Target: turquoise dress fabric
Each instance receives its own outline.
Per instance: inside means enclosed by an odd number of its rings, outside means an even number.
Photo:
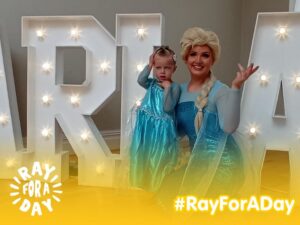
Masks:
[[[244,181],[242,156],[241,151],[231,134],[229,134],[223,131],[220,126],[219,117],[214,96],[216,95],[220,88],[225,85],[218,81],[214,85],[209,95],[207,106],[204,109],[204,115],[201,127],[195,141],[194,119],[197,111],[194,102],[185,102],[179,103],[176,111],[179,128],[184,130],[188,136],[191,144],[193,144],[192,152],[187,166],[185,170],[180,189],[180,194],[189,194],[210,197],[216,197],[220,195],[229,195],[236,194]],[[189,120],[191,116],[193,119]]]
[[[157,194],[158,200],[168,208],[173,206],[174,199],[179,195],[192,195],[200,197],[217,197],[220,195],[236,195],[244,180],[243,165],[243,159],[241,154],[241,150],[230,133],[226,133],[221,128],[220,123],[219,113],[217,109],[217,100],[216,96],[220,89],[226,86],[217,80],[209,93],[207,106],[203,110],[203,118],[201,128],[197,134],[194,127],[194,121],[197,111],[194,103],[198,95],[197,93],[187,93],[187,85],[183,83],[181,91],[182,97],[176,108],[177,127],[179,135],[188,137],[191,149],[191,153],[190,158],[187,164],[167,177],[166,178]]]
[[[149,85],[146,93],[141,105],[137,110],[136,115],[136,122],[132,137],[132,140],[130,148],[130,182],[132,186],[142,188],[148,191],[155,191],[159,188],[164,177],[169,174],[174,168],[177,162],[178,150],[178,144],[174,118],[174,110],[167,113],[163,110],[164,89],[158,85],[157,80],[153,79],[149,79]]]

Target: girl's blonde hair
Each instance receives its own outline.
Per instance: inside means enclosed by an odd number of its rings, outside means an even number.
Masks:
[[[218,36],[213,32],[211,31],[206,31],[199,27],[193,27],[186,30],[183,35],[180,42],[181,46],[181,55],[183,60],[186,61],[189,52],[191,48],[198,45],[203,46],[201,45],[206,45],[212,50],[214,63],[215,62],[219,59],[221,49]]]

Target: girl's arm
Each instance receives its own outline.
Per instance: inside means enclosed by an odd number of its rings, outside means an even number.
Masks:
[[[180,87],[177,83],[171,82],[170,85],[164,88],[164,101],[163,110],[168,113],[173,111],[179,99],[180,95],[181,92]]]
[[[146,65],[142,71],[140,73],[138,77],[138,81],[137,79],[138,84],[146,89],[149,87],[151,79],[149,77],[151,70],[150,68],[149,70],[149,65]]]

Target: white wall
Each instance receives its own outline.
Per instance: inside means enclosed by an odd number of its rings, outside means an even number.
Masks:
[[[237,62],[246,63],[251,44],[252,36],[257,11],[288,11],[289,4],[288,0],[266,0],[262,1],[256,0],[208,0],[106,0],[53,0],[49,1],[43,0],[1,0],[0,13],[0,20],[6,27],[10,42],[17,96],[19,107],[23,135],[26,136],[26,93],[27,49],[21,47],[21,16],[48,15],[93,15],[110,31],[112,35],[115,35],[115,13],[163,13],[165,17],[165,43],[169,45],[176,51],[179,57],[180,50],[179,41],[185,29],[192,26],[198,26],[215,31],[219,35],[222,46],[222,53],[220,62],[215,66],[214,73],[220,79],[229,84],[235,74]],[[120,125],[120,94],[118,93],[113,96],[111,100],[98,114],[93,117],[100,130],[110,130],[119,129]],[[175,81],[182,82],[188,79],[188,74],[183,62],[179,59],[178,69],[175,77]],[[110,119],[104,119],[108,114]]]

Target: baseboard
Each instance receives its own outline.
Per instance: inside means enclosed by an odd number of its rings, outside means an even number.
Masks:
[[[120,130],[103,130],[105,131],[101,131],[101,134],[104,139],[106,142],[108,146],[111,150],[118,150],[120,147]],[[71,153],[69,154],[74,154],[74,152],[66,137],[65,137],[63,141],[63,149],[64,151],[68,151]],[[25,143],[26,145],[27,140],[25,136],[23,139],[23,143]]]

